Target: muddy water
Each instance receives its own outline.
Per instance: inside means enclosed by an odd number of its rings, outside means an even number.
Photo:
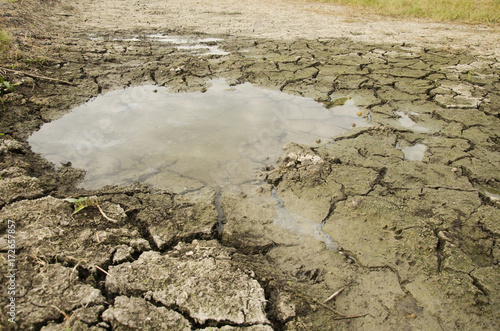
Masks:
[[[312,144],[319,139],[325,140],[346,130],[354,124],[361,126],[367,125],[357,114],[359,109],[351,103],[329,109],[311,99],[258,88],[248,83],[231,87],[222,80],[213,80],[206,91],[191,93],[172,93],[166,88],[154,86],[133,87],[99,96],[74,110],[60,119],[45,125],[28,139],[32,148],[56,165],[70,161],[74,167],[86,169],[86,176],[82,186],[86,188],[96,188],[111,184],[126,184],[139,181],[180,192],[205,186],[216,187],[239,184],[256,178],[255,174],[262,166],[270,164],[283,153],[281,146],[289,142]]]
[[[417,143],[417,144],[410,146],[406,147],[402,147],[398,144],[396,145],[396,149],[401,150],[404,154],[404,158],[405,160],[416,161],[421,161],[424,159],[425,153],[427,149],[427,146],[423,144]]]
[[[322,228],[324,224],[320,224],[313,222],[306,218],[298,214],[292,212],[288,209],[283,201],[279,197],[276,189],[272,189],[272,198],[276,203],[276,208],[277,216],[273,221],[274,224],[298,236],[298,237],[309,236],[324,243],[327,249],[332,250],[338,250],[339,248],[338,244],[334,242],[330,236],[324,232]]]

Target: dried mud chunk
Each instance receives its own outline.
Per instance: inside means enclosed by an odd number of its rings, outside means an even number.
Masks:
[[[124,222],[127,218],[127,216],[124,209],[118,204],[111,203],[111,202],[106,201],[101,203],[100,202],[100,206],[107,216],[117,221],[119,224]]]
[[[150,249],[149,243],[141,237],[138,231],[125,228],[111,229],[107,227],[112,223],[106,221],[98,221],[98,225],[90,228],[96,221],[83,215],[83,211],[78,214],[78,221],[72,217],[73,210],[70,204],[59,199],[50,196],[35,200],[28,200],[17,202],[3,208],[0,212],[0,230],[6,227],[9,219],[16,223],[16,244],[18,249],[22,248],[27,255],[48,260],[55,258],[60,262],[73,264],[78,262],[81,267],[91,269],[95,264],[102,265],[108,264],[116,248],[122,245],[131,246],[131,254]],[[100,214],[96,212],[98,216],[100,220]]]
[[[159,222],[155,224],[151,224],[148,229],[157,247],[162,250],[180,240],[188,240],[197,237],[210,238],[213,228],[217,221],[217,212],[208,206],[195,205],[182,208],[178,208],[167,214],[163,215],[163,219]]]
[[[125,245],[121,245],[117,247],[115,252],[113,256],[113,264],[119,264],[128,261],[132,260],[132,256],[133,250],[132,248]]]
[[[148,230],[156,246],[161,250],[180,241],[184,240],[188,241],[196,237],[206,238],[211,237],[212,229],[217,222],[217,211],[212,209],[212,205],[208,202],[195,204],[188,201],[178,202],[174,202],[172,195],[158,195],[154,196],[145,196],[142,202],[145,207],[138,213],[138,219],[143,223],[147,224]]]
[[[473,278],[477,287],[488,296],[490,303],[494,305],[498,308],[500,308],[500,282],[499,284],[500,272],[498,266],[492,267],[479,268],[473,271],[472,271],[471,275]]]
[[[438,316],[443,316],[440,319],[442,328],[452,330],[457,329],[457,325],[466,325],[466,328],[472,330],[497,330],[494,326],[498,322],[498,318],[488,319],[484,319],[483,315],[486,311],[494,308],[491,306],[478,305],[478,298],[484,298],[484,295],[478,287],[474,285],[474,280],[468,275],[460,273],[446,271],[433,275],[420,275],[405,285],[405,288],[415,299],[424,310]],[[467,307],[468,314],[464,314],[464,307]]]
[[[367,168],[382,168],[392,164],[399,164],[404,156],[402,151],[396,149],[396,137],[390,136],[384,132],[371,130],[352,139],[348,138],[338,137],[336,143],[318,148],[318,153],[323,159],[328,160],[339,157],[342,164],[350,165],[354,165]]]
[[[151,298],[167,307],[175,306],[180,310],[188,314],[198,323],[202,324],[209,320],[220,321],[227,321],[238,324],[269,324],[264,311],[266,299],[264,293],[258,282],[233,265],[226,259],[221,260],[213,257],[200,258],[194,247],[192,254],[186,254],[178,258],[164,256],[152,251],[143,253],[136,262],[109,267],[109,274],[106,278],[106,287],[109,292],[114,294],[136,296],[143,296]],[[212,253],[217,256],[217,251]]]
[[[490,232],[497,236],[500,235],[500,215],[498,209],[494,207],[488,206],[481,206],[477,211],[477,212],[473,214],[469,222],[478,224],[484,227],[486,231]]]
[[[113,330],[117,331],[136,330],[191,330],[191,324],[181,314],[163,307],[157,307],[141,298],[129,298],[125,296],[120,296],[115,299],[115,305],[105,311],[102,316],[103,320],[110,324]]]
[[[469,256],[468,256],[458,248],[457,248],[455,244],[449,242],[445,242],[443,250],[441,256],[442,261],[440,267],[443,270],[447,270],[451,272],[460,272],[466,274],[470,273],[474,270],[476,266]]]
[[[15,223],[18,237],[16,243],[18,248],[29,246],[36,246],[38,243],[43,244],[43,242],[53,237],[58,235],[63,228],[57,229],[61,224],[68,224],[72,221],[71,214],[71,209],[69,205],[61,200],[49,196],[35,200],[28,200],[17,202],[6,207],[0,211],[0,229],[7,225],[7,220],[11,220]]]
[[[86,330],[93,331],[104,331],[105,329],[95,326],[99,321],[101,313],[105,310],[103,305],[96,306],[80,308],[72,312],[69,316],[69,320],[66,320],[62,323],[58,324],[54,323],[50,323],[42,328],[41,327],[41,331],[69,331],[67,330],[78,331]]]
[[[24,152],[25,149],[23,144],[16,140],[5,139],[1,139],[3,140],[0,140],[0,154],[2,154],[6,152]]]
[[[0,205],[13,202],[17,200],[37,198],[43,196],[43,190],[37,178],[24,175],[20,176],[11,178],[3,178],[0,182]]]
[[[332,165],[332,172],[330,175],[333,179],[336,182],[343,185],[345,194],[349,196],[358,195],[364,195],[368,194],[371,190],[379,175],[377,171],[368,168],[347,166],[341,165]]]
[[[21,329],[27,329],[32,325],[38,325],[47,321],[59,319],[63,316],[59,310],[66,312],[70,312],[83,305],[100,305],[105,303],[105,299],[102,295],[100,291],[75,279],[75,274],[72,268],[63,267],[60,263],[53,265],[48,265],[46,270],[33,277],[32,286],[23,297],[19,298],[18,305],[18,319],[20,322]]]
[[[457,175],[450,170],[450,166],[433,163],[427,163],[416,161],[404,161],[397,164],[388,165],[386,174],[382,181],[383,184],[393,188],[410,188],[412,189],[425,187],[434,188],[444,188],[467,191],[469,190],[473,190],[473,187],[469,181],[465,176],[457,177]]]
[[[443,107],[448,108],[478,108],[481,103],[483,98],[475,96],[475,88],[469,85],[451,82],[447,82],[449,83],[444,83],[439,87],[431,91],[430,94],[434,97],[434,101]]]
[[[288,321],[296,316],[296,306],[291,297],[288,293],[278,293],[275,299],[276,303],[276,316],[280,321],[284,322]]]

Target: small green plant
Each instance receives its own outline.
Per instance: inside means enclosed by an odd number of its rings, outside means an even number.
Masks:
[[[41,57],[39,58],[30,58],[26,57],[28,58],[23,59],[23,62],[28,65],[31,66],[46,66],[50,64],[46,59]]]
[[[14,87],[20,84],[13,84],[8,81],[5,81],[0,75],[0,95],[3,95],[14,91]]]
[[[68,198],[63,200],[74,204],[74,209],[76,210],[72,213],[74,214],[78,213],[78,212],[87,207],[92,206],[97,206],[98,202],[96,201],[98,200],[91,197],[90,198],[86,197],[82,197],[78,198]]]
[[[69,198],[63,200],[69,202],[74,205],[74,209],[73,215],[88,207],[96,207],[100,212],[104,218],[111,222],[115,223],[119,222],[107,216],[99,205],[97,197],[93,196],[95,197],[91,197]]]

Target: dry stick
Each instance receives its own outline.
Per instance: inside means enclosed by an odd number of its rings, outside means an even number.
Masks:
[[[341,317],[335,317],[334,320],[352,319],[364,317],[368,315],[368,314],[349,316],[348,316],[335,310],[328,306],[316,300],[315,301],[323,307],[339,315]]]
[[[69,321],[70,318],[69,317],[67,314],[56,306],[55,305],[51,305],[51,307],[55,309],[63,315],[64,315],[65,318]]]
[[[323,302],[325,304],[333,299],[341,293],[344,289],[345,288],[342,288],[333,294]]]
[[[103,216],[105,218],[109,221],[113,223],[118,223],[118,221],[111,218],[106,215],[99,205],[100,204],[96,204],[97,207]]]
[[[88,262],[84,259],[81,259],[79,260],[70,256],[66,257],[68,258],[76,261],[78,261],[78,262],[72,270],[70,274],[70,280],[71,282],[71,278],[73,274],[76,270],[82,261],[83,262]],[[87,254],[86,257],[88,256]]]
[[[98,266],[96,264],[95,267],[107,275],[111,277],[112,277],[110,274]]]
[[[369,314],[362,314],[364,315],[359,315],[349,316],[337,317],[333,319],[335,320],[352,319],[364,317],[368,315]]]
[[[58,79],[33,74],[21,71],[10,69],[4,67],[0,67],[0,69],[12,72],[16,74],[19,74],[35,78],[46,80],[53,81],[69,85],[75,86],[76,85],[70,82]]]
[[[313,299],[315,302],[319,304],[326,309],[327,309],[333,312],[338,315],[343,317],[347,317],[346,315],[337,311],[323,303],[320,302],[320,301]]]

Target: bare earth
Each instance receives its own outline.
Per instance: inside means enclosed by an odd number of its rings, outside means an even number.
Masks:
[[[16,66],[17,74],[4,68],[1,76],[22,84],[3,96],[0,119],[0,199],[0,254],[2,262],[1,327],[14,330],[331,330],[497,330],[500,326],[500,131],[500,38],[499,28],[383,18],[329,4],[305,1],[212,0],[208,1],[182,0],[77,1],[37,2],[32,1],[0,2],[2,22],[19,44],[27,61]],[[356,127],[341,136],[309,146],[287,145],[277,165],[263,168],[254,181],[234,189],[218,190],[179,176],[179,182],[191,189],[182,192],[166,187],[137,184],[88,190],[75,187],[84,173],[68,164],[57,168],[32,152],[26,138],[43,124],[63,116],[73,107],[109,90],[144,84],[157,84],[179,92],[205,91],[213,78],[223,78],[230,84],[248,83],[314,99],[330,108],[352,99],[371,127]],[[65,197],[92,197],[114,222],[104,218],[94,203],[75,215]],[[195,46],[197,38],[217,37],[200,48],[185,49],[158,39],[167,35],[188,40],[183,46]],[[212,46],[224,52],[203,55]],[[324,304],[325,299],[342,289],[336,297]],[[15,294],[3,289],[14,283]]]
[[[177,1],[137,1],[124,3],[123,1],[107,1],[103,3],[96,1],[78,1],[70,4],[80,13],[69,18],[68,22],[84,30],[111,31],[136,29],[165,31],[169,30],[213,34],[224,34],[236,37],[266,38],[277,40],[293,40],[299,38],[313,39],[322,38],[348,38],[352,41],[386,43],[406,43],[446,49],[458,49],[500,56],[500,47],[498,42],[499,28],[492,27],[437,23],[420,20],[399,20],[360,13],[353,9],[326,3],[307,1],[282,1],[278,0],[264,1],[248,0],[236,1]]]

